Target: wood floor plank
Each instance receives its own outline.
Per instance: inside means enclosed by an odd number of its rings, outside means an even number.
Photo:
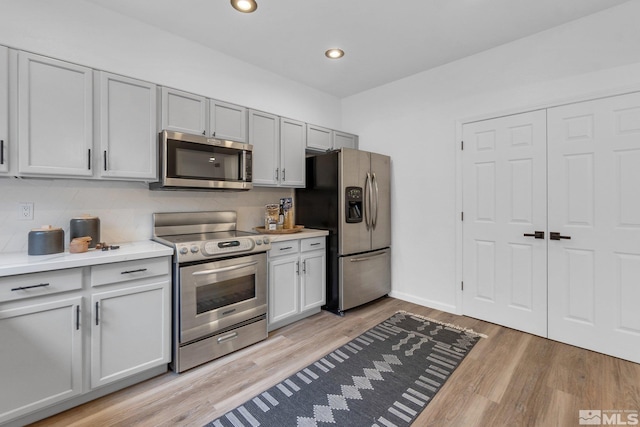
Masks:
[[[349,311],[342,317],[325,311],[296,323],[271,332],[267,340],[181,374],[168,373],[72,409],[39,422],[35,426],[73,427],[98,426],[202,426],[277,383],[401,310],[469,328],[489,336],[480,340],[415,422],[414,426],[578,426],[578,409],[595,409],[640,410],[640,365],[531,335],[463,316],[458,316],[392,298],[386,298]]]

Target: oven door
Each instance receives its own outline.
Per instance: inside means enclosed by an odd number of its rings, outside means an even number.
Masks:
[[[193,265],[180,268],[180,344],[203,338],[223,329],[266,313],[267,271],[266,263],[267,253],[258,254]]]

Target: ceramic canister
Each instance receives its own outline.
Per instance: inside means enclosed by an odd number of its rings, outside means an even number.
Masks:
[[[95,248],[96,244],[100,242],[100,220],[97,216],[85,215],[72,218],[70,221],[70,241],[78,237],[83,237],[87,236],[91,237],[91,241],[89,243],[89,248]]]
[[[54,227],[48,225],[40,228],[31,230],[28,235],[28,255],[44,255],[64,252],[64,232],[62,228]]]

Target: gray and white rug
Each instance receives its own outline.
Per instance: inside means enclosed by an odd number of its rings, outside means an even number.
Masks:
[[[247,426],[289,427],[296,426],[377,426],[381,427],[408,426],[427,405],[478,340],[480,335],[476,333],[405,312],[398,313],[312,364],[210,423],[206,427]]]

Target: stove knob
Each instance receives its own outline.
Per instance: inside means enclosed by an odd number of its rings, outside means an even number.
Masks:
[[[269,244],[270,240],[269,242],[269,238],[265,237],[263,239],[264,244]]]
[[[256,240],[256,244],[258,245],[262,245],[263,242],[261,241],[263,240],[257,239]]]
[[[190,250],[191,250],[191,252],[195,254],[196,253],[200,250],[199,249],[197,246],[192,246]]]
[[[186,247],[182,247],[179,249],[179,253],[183,255],[184,255],[188,253],[188,249]]]

